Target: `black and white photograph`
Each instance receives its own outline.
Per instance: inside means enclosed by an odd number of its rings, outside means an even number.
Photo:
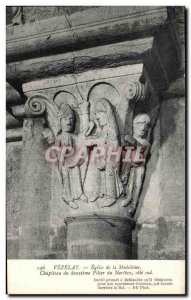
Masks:
[[[8,294],[91,294],[89,285],[81,291],[71,287],[70,291],[61,284],[61,278],[73,275],[73,281],[91,276],[96,287],[92,289],[92,294],[186,294],[185,284],[186,180],[185,167],[186,141],[185,58],[186,6],[130,6],[124,6],[6,6],[6,242]],[[17,284],[16,268],[22,268],[22,262],[27,265],[33,262],[40,280],[47,278],[60,281],[57,291],[51,288],[48,282],[46,292]],[[28,277],[21,271],[19,276]],[[50,262],[53,267],[47,267]]]

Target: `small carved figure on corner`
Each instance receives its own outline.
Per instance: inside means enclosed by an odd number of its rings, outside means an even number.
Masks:
[[[150,148],[150,141],[149,143],[150,134],[151,120],[148,114],[138,114],[133,121],[133,139],[129,136],[125,136],[126,142],[134,147],[134,151],[132,153],[132,161],[130,165],[128,182],[126,188],[126,193],[127,195],[125,200],[123,200],[122,205],[126,207],[129,205],[128,209],[130,216],[134,216],[136,209],[138,205],[139,198],[143,183],[145,172],[146,159]],[[140,155],[142,158],[142,162],[139,160],[136,162],[133,157],[138,147],[142,147],[140,149]]]

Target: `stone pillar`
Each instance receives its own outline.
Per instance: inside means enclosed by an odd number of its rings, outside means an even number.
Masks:
[[[131,218],[122,218],[113,216],[105,215],[99,215],[93,214],[91,215],[86,215],[73,218],[68,217],[65,221],[68,227],[67,234],[67,247],[68,259],[132,259],[132,230],[134,229],[135,223]]]
[[[43,155],[44,147],[44,143],[42,135],[42,131],[44,120],[43,118],[29,118],[24,120],[23,128],[22,163],[21,171],[22,177],[21,182],[20,205],[19,212],[20,210],[19,244],[19,258],[25,259],[44,258],[44,257],[48,251],[48,209],[50,194],[48,189],[49,183],[49,171]]]

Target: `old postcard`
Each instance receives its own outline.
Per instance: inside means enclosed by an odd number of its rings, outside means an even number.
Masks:
[[[6,53],[7,65],[6,88],[6,105],[7,207],[7,293],[14,295],[23,294],[134,295],[182,295],[186,294],[185,231],[185,25],[185,8],[180,6],[7,6],[6,11]]]

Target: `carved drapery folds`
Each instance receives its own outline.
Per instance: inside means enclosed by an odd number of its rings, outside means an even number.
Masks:
[[[149,139],[153,121],[148,113],[141,113],[134,115],[135,107],[147,100],[147,85],[135,80],[125,82],[120,91],[106,82],[93,85],[89,90],[87,98],[79,101],[72,93],[64,90],[60,90],[50,97],[41,93],[36,93],[29,97],[25,104],[25,111],[28,117],[36,117],[43,116],[45,119],[45,127],[42,134],[50,145],[50,149],[49,153],[54,153],[54,163],[56,157],[57,167],[62,187],[62,199],[67,205],[68,209],[76,210],[81,209],[106,209],[110,211],[111,207],[120,207],[121,210],[125,210],[127,216],[134,216],[137,208],[145,174],[145,168],[150,147]]]

